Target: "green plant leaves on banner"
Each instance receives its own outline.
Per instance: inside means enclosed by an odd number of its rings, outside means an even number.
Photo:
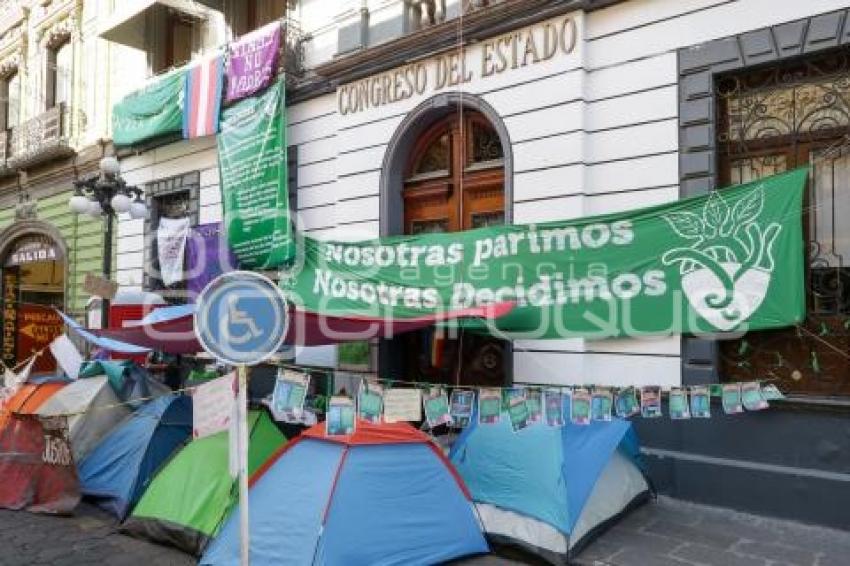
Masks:
[[[283,79],[260,95],[245,99],[224,110],[222,114],[221,131],[218,137],[218,151],[225,227],[229,244],[243,269],[269,269],[279,267],[291,259],[294,254],[294,244],[288,206],[287,165],[285,148],[284,83]]]
[[[513,338],[603,338],[659,334],[706,333],[775,328],[794,324],[804,317],[802,201],[807,169],[797,170],[693,198],[612,214],[531,225],[493,226],[465,232],[395,237],[357,243],[318,241],[305,237],[302,257],[281,285],[291,301],[312,311],[343,316],[379,316],[403,318],[509,301],[517,304],[511,313],[493,322],[465,320],[462,324],[473,330]]]
[[[126,96],[114,106],[112,111],[113,141],[116,146],[128,146],[168,134],[182,132],[184,94],[183,90],[185,69],[180,69],[164,75],[145,87]]]

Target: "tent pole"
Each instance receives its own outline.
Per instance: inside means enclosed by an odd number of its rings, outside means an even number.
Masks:
[[[239,461],[239,496],[240,518],[240,566],[250,566],[250,548],[248,494],[248,461],[247,414],[247,369],[246,365],[239,365],[238,370],[239,383],[237,403],[238,407],[237,414],[238,440],[237,444]]]

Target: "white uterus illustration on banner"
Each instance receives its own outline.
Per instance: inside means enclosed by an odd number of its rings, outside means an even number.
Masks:
[[[772,247],[783,226],[774,222],[764,227],[758,222],[764,203],[764,188],[760,187],[730,207],[724,198],[716,191],[711,194],[702,210],[702,215],[684,211],[663,215],[676,234],[694,242],[689,246],[669,250],[661,258],[665,265],[679,264],[682,289],[690,304],[703,319],[720,331],[729,331],[748,319],[761,305],[766,295],[774,268]]]

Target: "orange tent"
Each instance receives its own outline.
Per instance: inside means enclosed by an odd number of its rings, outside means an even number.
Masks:
[[[0,485],[0,508],[13,509],[27,509],[31,511],[59,514],[71,513],[80,499],[79,486],[68,437],[67,424],[64,419],[39,418],[35,413],[43,403],[65,385],[64,383],[47,383],[43,384],[24,384],[8,399],[4,402],[0,411],[0,477],[4,478]]]
[[[25,383],[9,398],[4,402],[0,411],[0,427],[5,425],[11,413],[30,414],[34,414],[42,404],[60,389],[67,384],[63,382],[50,382],[41,384]]]

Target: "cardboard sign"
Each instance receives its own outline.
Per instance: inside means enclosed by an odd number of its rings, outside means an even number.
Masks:
[[[108,300],[114,299],[118,289],[118,283],[93,273],[87,273],[83,283],[83,287],[84,291],[92,295],[98,296]]]

